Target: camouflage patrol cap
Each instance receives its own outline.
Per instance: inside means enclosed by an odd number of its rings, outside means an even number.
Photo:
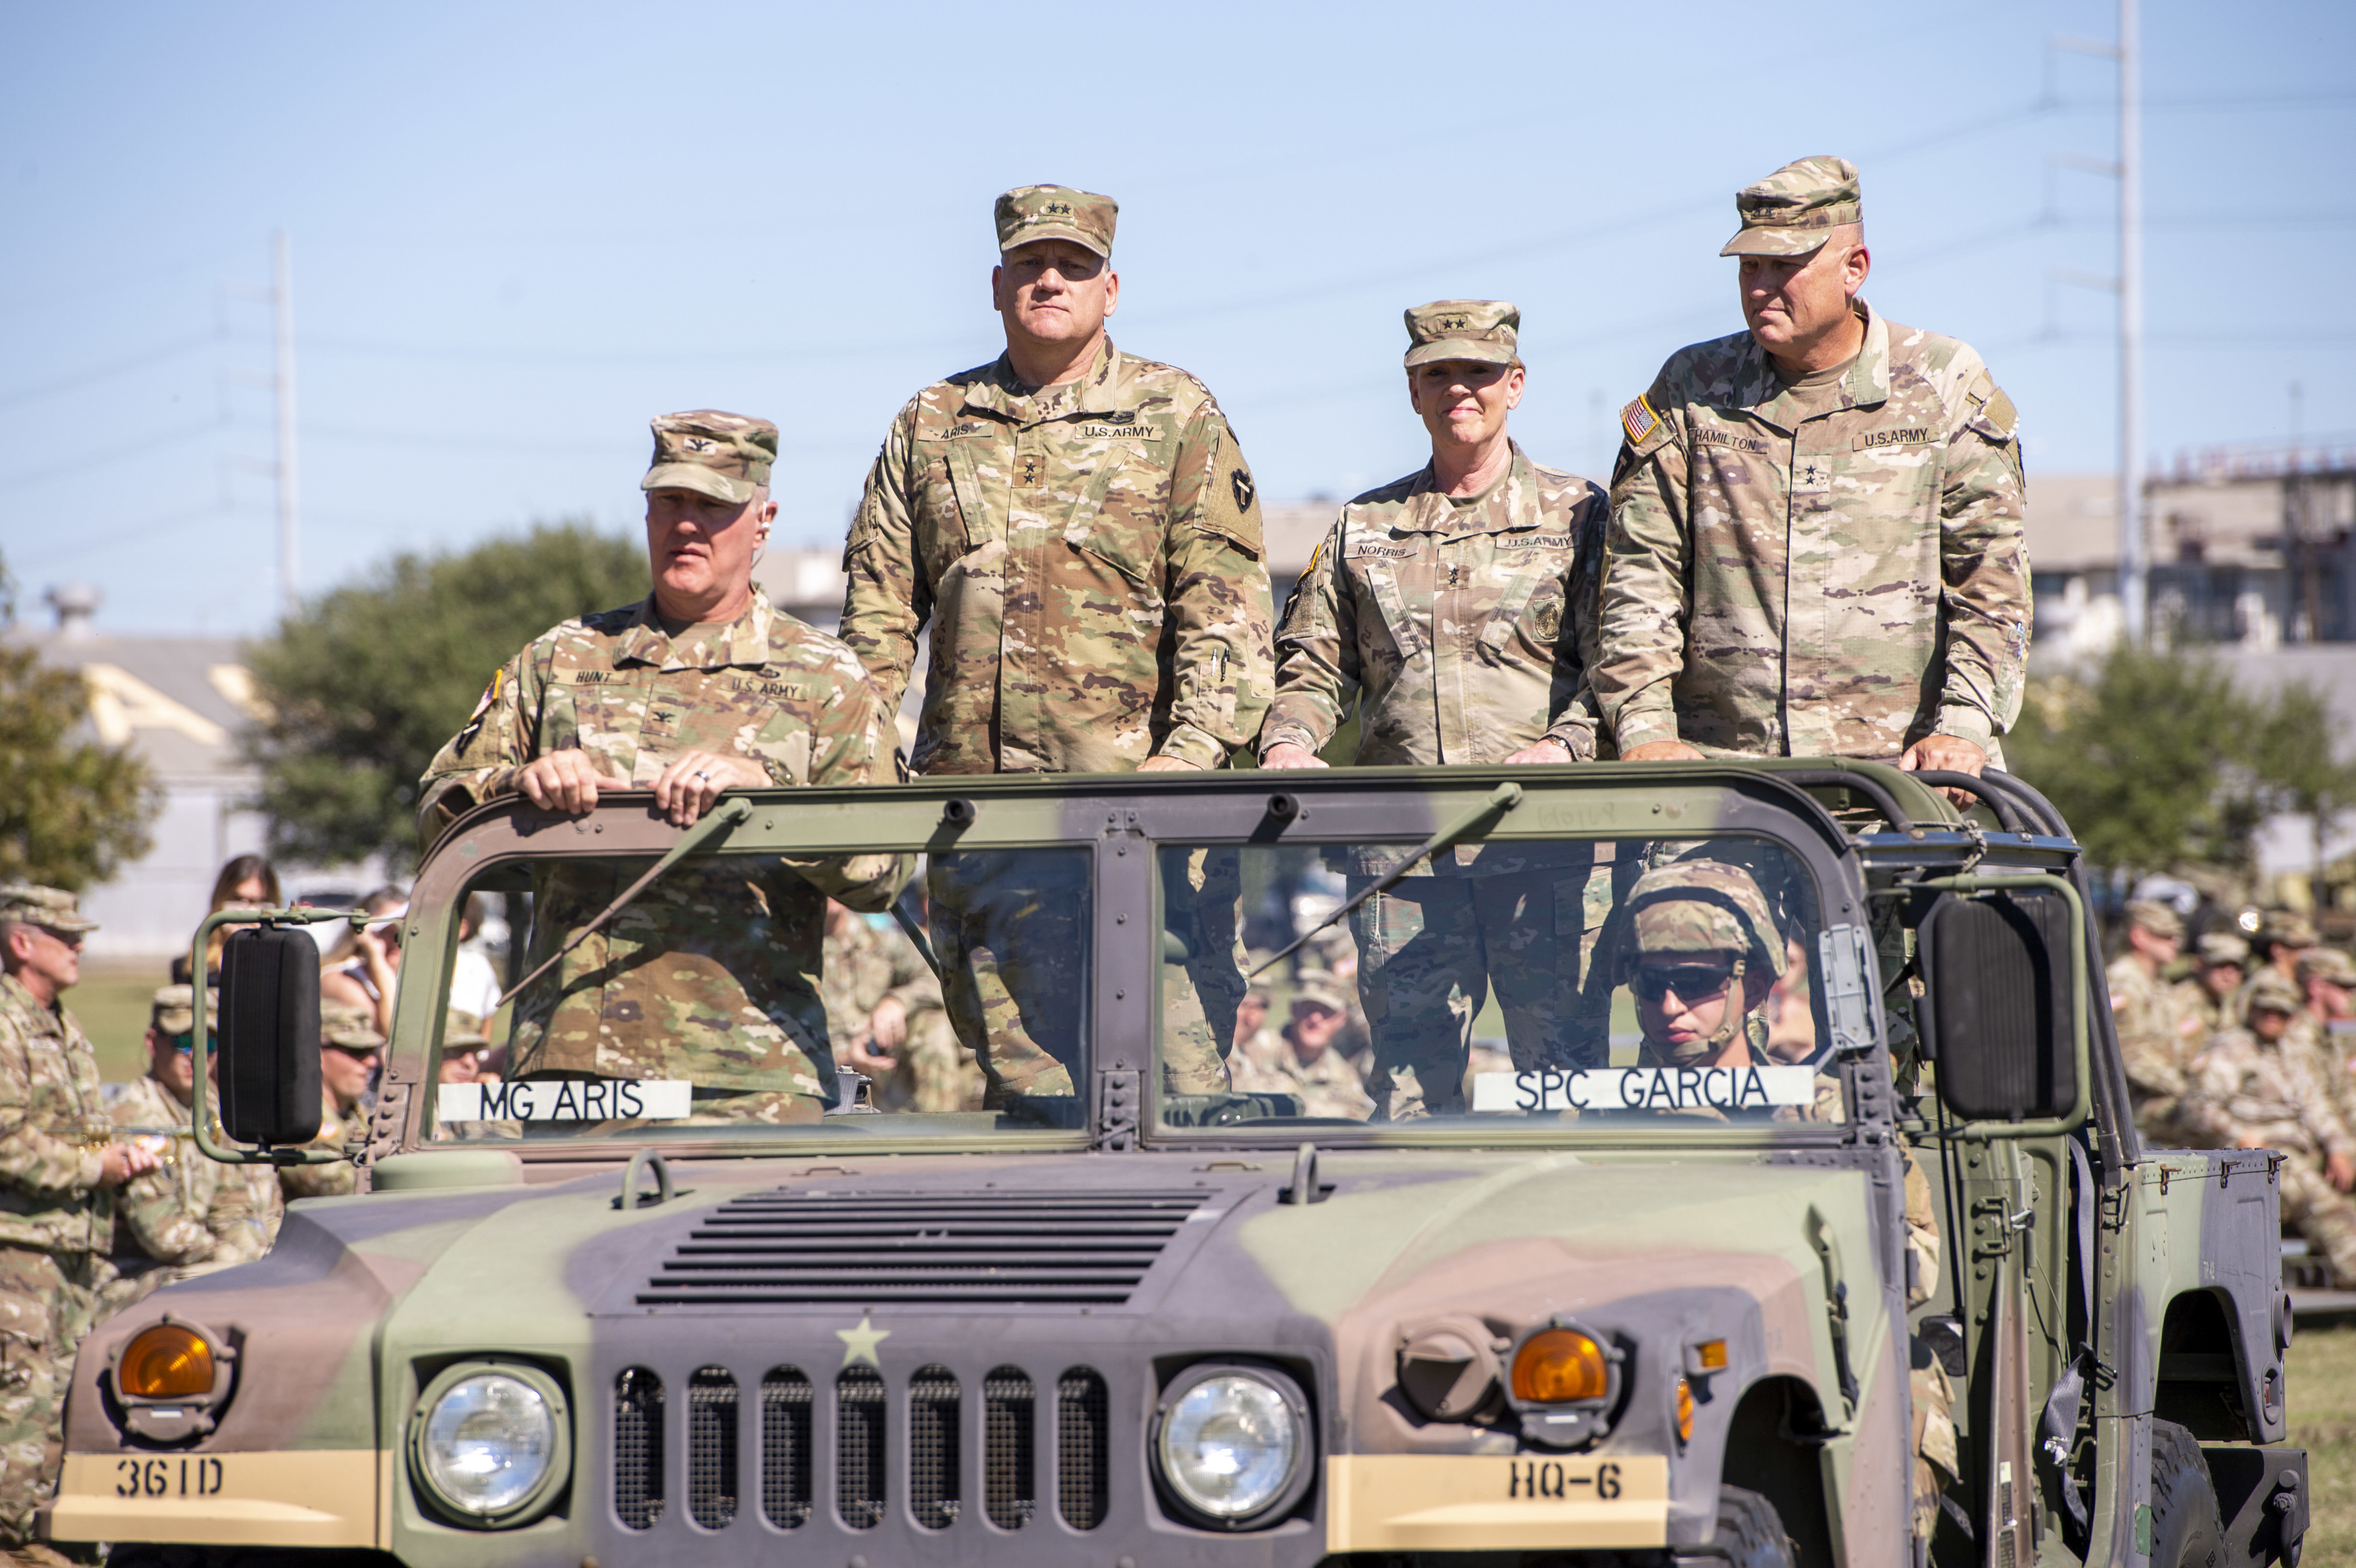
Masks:
[[[1748,952],[1780,976],[1788,965],[1785,943],[1776,928],[1766,901],[1751,874],[1740,867],[1711,860],[1685,860],[1655,868],[1640,877],[1627,897],[1632,918],[1619,963],[1623,978],[1642,955],[1716,952]]]
[[[1741,227],[1721,250],[1721,256],[1757,255],[1788,257],[1805,255],[1822,247],[1833,227],[1861,222],[1861,197],[1857,167],[1846,159],[1820,155],[1797,160],[1738,192],[1735,198]]]
[[[83,933],[98,929],[98,923],[80,912],[75,894],[62,890],[22,882],[0,883],[0,920],[33,924],[59,933]]]
[[[2131,928],[2142,930],[2152,935],[2169,941],[2181,941],[2184,932],[2182,918],[2172,905],[2155,900],[2134,900],[2127,904],[2126,912]]]
[[[340,1047],[355,1051],[381,1049],[387,1042],[384,1036],[377,1030],[372,1012],[368,1008],[355,1004],[322,1002],[320,1008],[321,1037],[323,1045]]]
[[[1404,362],[1408,369],[1434,361],[1456,359],[1510,365],[1517,359],[1518,307],[1505,301],[1443,300],[1409,308],[1403,313],[1410,342]]]
[[[2265,912],[2260,920],[2255,935],[2260,943],[2299,949],[2314,945],[2318,939],[2314,925],[2308,918],[2294,910],[2276,909]]]
[[[753,499],[757,487],[768,484],[778,444],[778,428],[771,421],[711,410],[699,410],[659,416],[653,420],[654,451],[649,469],[641,482],[642,491],[680,487],[741,505]]]
[[[1348,1005],[1334,976],[1326,970],[1312,969],[1300,972],[1291,1000],[1293,1004],[1307,1002],[1335,1012],[1347,1012]]]
[[[2270,968],[2261,970],[2250,984],[2246,996],[2245,1016],[2263,1009],[2295,1015],[2303,1006],[2304,998],[2293,980]]]
[[[2356,962],[2346,953],[2335,948],[2316,946],[2300,953],[2295,963],[2296,978],[2301,985],[2315,978],[2338,987],[2356,987]]]
[[[2209,932],[2199,938],[2196,947],[2199,959],[2202,965],[2212,967],[2226,965],[2243,966],[2247,965],[2250,950],[2247,941],[2231,932]]]
[[[1012,188],[997,198],[993,214],[1001,253],[1025,244],[1051,239],[1067,240],[1108,261],[1115,233],[1118,204],[1112,197],[1059,186],[1041,185]]]
[[[485,1049],[492,1043],[486,1031],[483,1021],[477,1015],[463,1009],[450,1008],[446,1015],[442,1048],[445,1053],[454,1051]]]
[[[195,1028],[193,986],[183,984],[165,987],[155,992],[151,1001],[150,1027],[160,1034],[173,1036],[189,1033]]]

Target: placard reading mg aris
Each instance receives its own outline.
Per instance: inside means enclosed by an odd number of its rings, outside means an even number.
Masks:
[[[1569,1110],[1761,1110],[1813,1104],[1816,1072],[1806,1066],[1751,1066],[1703,1068],[1640,1068],[1479,1073],[1474,1076],[1472,1109],[1477,1113],[1527,1114]]]
[[[551,1122],[683,1119],[691,1115],[693,1083],[689,1080],[536,1080],[494,1083],[439,1084],[436,1109],[441,1123],[493,1120]]]

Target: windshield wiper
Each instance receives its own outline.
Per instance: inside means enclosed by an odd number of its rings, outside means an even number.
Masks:
[[[1484,802],[1431,837],[1385,876],[1342,905],[1314,926],[1248,973],[1248,978],[1255,978],[1295,953],[1314,937],[1344,918],[1369,899],[1394,887],[1427,858],[1451,848],[1466,837],[1518,805],[1524,793],[1520,784],[1511,782],[1498,784]]]
[[[536,981],[596,932],[684,857],[750,816],[753,807],[749,801],[739,799],[723,803],[687,830],[676,844],[594,917],[577,930],[555,953],[498,997],[489,1010],[495,1012]]]

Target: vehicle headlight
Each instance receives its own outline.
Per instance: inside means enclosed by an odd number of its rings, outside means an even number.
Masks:
[[[1292,1379],[1270,1368],[1206,1364],[1190,1369],[1168,1387],[1157,1414],[1155,1442],[1158,1470],[1171,1496],[1202,1523],[1236,1530],[1280,1514],[1301,1496],[1308,1483],[1311,1425],[1306,1400]]]
[[[569,1417],[562,1391],[547,1374],[527,1364],[475,1360],[447,1369],[429,1384],[412,1414],[412,1468],[432,1499],[456,1522],[498,1528],[530,1521],[553,1501],[569,1472]]]

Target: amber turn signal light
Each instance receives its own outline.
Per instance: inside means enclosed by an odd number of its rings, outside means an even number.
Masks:
[[[1544,1403],[1601,1400],[1611,1391],[1607,1359],[1602,1348],[1590,1337],[1572,1329],[1550,1328],[1531,1336],[1517,1351],[1511,1371],[1512,1392],[1517,1400]]]
[[[1696,1407],[1690,1382],[1681,1375],[1676,1383],[1676,1420],[1678,1441],[1681,1447],[1688,1444],[1691,1439]]]
[[[125,1395],[144,1399],[198,1398],[210,1394],[215,1385],[215,1363],[212,1349],[204,1338],[181,1325],[166,1321],[140,1332],[126,1346],[119,1364],[119,1385]]]

